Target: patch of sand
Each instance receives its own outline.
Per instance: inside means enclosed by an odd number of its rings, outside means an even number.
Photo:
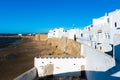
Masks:
[[[14,78],[26,71],[30,69],[34,66],[34,57],[39,56],[47,56],[55,54],[57,54],[55,55],[60,54],[63,52],[59,50],[58,49],[58,53],[57,53],[57,49],[48,45],[46,41],[36,41],[28,39],[23,39],[23,41],[18,45],[14,47],[10,47],[6,49],[0,50],[0,57],[2,57],[6,59],[2,61],[0,61],[0,80],[13,80],[13,78]],[[9,55],[12,54],[16,57],[13,59],[9,59]]]
[[[33,67],[34,65],[34,57],[40,56],[41,57],[67,57],[80,56],[80,52],[79,54],[80,49],[80,45],[74,41],[73,40],[61,39],[60,40],[56,39],[51,39],[53,40],[49,39],[48,41],[39,41],[33,40],[29,38],[30,39],[25,38],[20,44],[13,47],[12,45],[11,47],[4,49],[0,50],[0,58],[1,58],[0,60],[2,59],[2,61],[0,61],[0,75],[0,80],[14,80],[12,79],[27,71]],[[16,57],[12,59],[11,58],[11,57]]]

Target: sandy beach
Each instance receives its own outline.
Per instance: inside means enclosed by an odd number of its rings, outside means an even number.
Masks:
[[[24,72],[30,69],[34,66],[34,57],[39,56],[45,56],[50,54],[54,52],[54,48],[49,45],[48,45],[46,41],[37,41],[30,39],[23,39],[21,43],[20,44],[13,47],[13,46],[10,47],[5,49],[1,49],[0,52],[0,57],[2,58],[0,62],[0,80],[14,80],[12,79],[18,76]]]

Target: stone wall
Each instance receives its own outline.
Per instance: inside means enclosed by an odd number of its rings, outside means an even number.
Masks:
[[[56,57],[51,57],[53,58],[47,57],[43,57],[45,58],[40,57],[38,58],[34,58],[34,65],[37,69],[38,73],[38,76],[41,77],[52,75],[55,77],[59,77],[72,76],[80,76],[80,71],[84,69],[85,69],[86,65],[86,59],[84,58],[76,58],[70,57],[72,58],[68,57],[70,58],[64,58],[60,57],[62,58]]]
[[[35,40],[39,41],[42,40],[43,41],[47,40],[48,36],[47,34],[36,34],[35,36]]]
[[[75,57],[81,57],[80,53],[81,49],[81,45],[77,42],[71,39],[63,38],[49,38],[47,41],[48,44],[52,46],[54,46],[59,49],[63,51],[67,54]]]

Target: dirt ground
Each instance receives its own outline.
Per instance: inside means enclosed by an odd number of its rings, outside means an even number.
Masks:
[[[61,54],[65,54],[62,51],[58,50],[57,51],[59,52],[56,52],[56,49],[55,48],[50,46],[51,45],[48,45],[46,41],[37,41],[29,39],[23,39],[21,43],[20,44],[16,46],[12,46],[6,49],[4,49],[0,50],[0,58],[4,58],[0,60],[0,80],[14,80],[12,79],[18,76],[24,72],[30,69],[34,66],[34,57],[39,56],[46,56],[58,54],[58,55]]]

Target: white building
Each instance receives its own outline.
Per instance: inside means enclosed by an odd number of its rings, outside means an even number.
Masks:
[[[75,29],[65,30],[62,28],[54,28],[56,29],[49,30],[48,37],[49,38],[54,38],[52,37],[59,38],[66,37],[66,38],[75,40],[76,39],[80,38],[80,36],[81,30],[79,29]]]
[[[68,37],[69,39],[78,40],[76,39],[80,38],[80,29],[72,29],[68,30]]]
[[[64,33],[64,29],[62,28],[54,28],[56,29],[49,30],[48,34],[48,38],[53,38],[51,37],[60,38],[62,37]]]
[[[106,52],[113,51],[113,47],[115,39],[114,41],[114,38],[115,34],[120,34],[120,10],[116,10],[116,11],[111,12],[107,14],[106,12],[105,16],[103,16],[99,18],[94,18],[93,21],[92,25],[86,26],[83,31],[83,37],[81,37],[82,40],[86,40],[83,42],[89,44],[87,45],[91,44],[91,46],[103,52]]]

